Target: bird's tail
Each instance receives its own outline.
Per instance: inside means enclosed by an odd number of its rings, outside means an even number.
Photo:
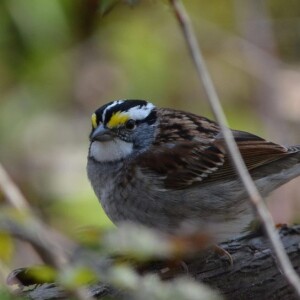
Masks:
[[[275,189],[284,184],[299,176],[300,176],[300,145],[287,147],[290,154],[284,157],[265,166],[258,168],[251,174],[259,190],[263,195],[267,195]]]
[[[300,145],[293,145],[295,146],[291,146],[287,147],[287,148],[290,153],[294,153],[296,154],[298,153],[300,157]]]
[[[291,155],[297,159],[298,159],[299,164],[300,162],[300,145],[296,145],[294,146],[289,146],[288,149],[290,154],[291,152]],[[300,169],[300,166],[299,167]]]

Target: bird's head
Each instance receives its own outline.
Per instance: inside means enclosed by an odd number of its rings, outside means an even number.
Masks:
[[[154,134],[157,121],[157,116],[155,106],[151,103],[144,100],[118,100],[109,103],[101,107],[94,112],[91,118],[92,124],[92,130],[90,134],[90,145],[89,156],[97,161],[101,162],[116,161],[144,150],[150,146],[154,138]]]

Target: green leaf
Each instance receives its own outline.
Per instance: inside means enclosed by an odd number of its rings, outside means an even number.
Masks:
[[[125,223],[116,230],[112,230],[106,234],[103,238],[103,245],[108,254],[112,254],[119,255],[123,255],[137,259],[142,261],[147,260],[151,258],[164,258],[169,257],[172,253],[172,246],[168,240],[165,236],[158,232],[145,227],[134,224]]]
[[[56,270],[49,266],[45,265],[37,265],[39,266],[35,266],[28,268],[27,273],[26,275],[34,280],[35,280],[38,282],[44,283],[49,282],[54,282],[57,274]]]
[[[10,235],[6,233],[2,232],[0,232],[0,260],[2,260],[6,262],[10,261],[10,260],[12,257],[13,252],[14,248],[12,239]]]
[[[103,235],[103,229],[99,227],[93,226],[84,226],[86,227],[81,227],[76,233],[76,238],[80,243],[80,244],[90,248],[94,248],[98,249],[101,244],[101,242]]]
[[[48,266],[44,265],[40,265],[36,266],[33,266],[25,268],[21,268],[13,270],[8,276],[6,281],[8,285],[15,285],[15,284],[23,286],[29,286],[37,284],[49,283],[53,283],[55,281],[57,272],[52,268]]]
[[[177,278],[172,281],[168,282],[161,281],[157,276],[151,274],[145,276],[141,278],[133,296],[133,300],[141,299],[148,300],[214,300],[219,300],[223,299],[218,292],[213,290],[207,286],[198,282],[197,282],[190,278],[185,277]]]
[[[62,272],[59,277],[59,281],[66,287],[69,288],[73,288],[94,283],[97,281],[97,277],[95,273],[89,268],[84,266],[78,266],[76,267],[67,269]]]
[[[141,276],[132,269],[127,266],[116,266],[111,268],[107,278],[108,282],[118,288],[125,290],[130,294],[128,299],[135,300],[141,300],[139,299],[148,300],[221,300],[222,298],[217,291],[212,290],[211,288],[201,283],[195,281],[194,279],[186,277],[180,277],[170,281],[163,281],[155,274],[149,274]]]

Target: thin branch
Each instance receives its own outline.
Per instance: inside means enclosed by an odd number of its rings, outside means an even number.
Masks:
[[[247,169],[230,130],[228,127],[226,118],[222,108],[216,91],[209,74],[197,41],[195,33],[185,8],[180,0],[169,0],[183,33],[189,50],[195,65],[200,80],[203,85],[209,101],[211,108],[224,136],[227,149],[238,174],[261,221],[269,238],[277,258],[278,263],[286,278],[300,298],[300,280],[291,263],[285,251],[278,234],[275,229],[275,225],[272,218],[249,173]]]
[[[277,57],[273,56],[262,48],[250,41],[246,39],[242,36],[238,35],[226,30],[215,24],[207,20],[201,19],[202,20],[197,20],[199,25],[206,27],[207,30],[221,39],[226,39],[226,45],[230,45],[225,50],[228,48],[230,51],[231,47],[237,49],[241,48],[243,49],[247,49],[247,54],[248,58],[247,61],[251,61],[251,64],[246,65],[240,62],[229,56],[223,57],[223,60],[245,72],[257,79],[270,88],[276,88],[276,83],[273,78],[266,77],[264,72],[261,68],[260,62],[262,61],[268,65],[273,65],[280,69],[287,69],[291,68]]]
[[[28,215],[29,217],[25,224],[33,230],[37,238],[39,238],[41,246],[40,248],[33,244],[32,245],[36,251],[42,258],[48,256],[46,262],[58,268],[68,260],[68,253],[71,253],[75,247],[75,243],[60,233],[56,231],[49,227],[38,218],[32,210],[26,199],[18,187],[13,181],[0,162],[0,188],[5,196],[10,205],[20,211]],[[43,251],[39,252],[42,248],[49,253],[46,256]]]
[[[1,217],[0,224],[0,232],[3,231],[7,233],[11,236],[22,241],[28,242],[33,248],[37,254],[43,262],[51,266],[57,267],[58,263],[52,250],[50,249],[48,244],[46,244],[42,241],[26,226],[17,223],[12,220],[8,219],[2,219]]]
[[[36,237],[40,239],[40,242],[51,257],[50,260],[48,256],[47,262],[54,266],[58,268],[68,260],[67,256],[75,247],[74,243],[64,236],[50,228],[45,224],[40,221],[36,216],[28,204],[28,202],[18,187],[13,181],[8,174],[2,165],[0,163],[0,188],[5,196],[10,205],[15,208],[19,211],[28,215],[28,219],[26,221],[26,225],[34,230]],[[39,248],[33,244],[33,246],[36,251],[41,257],[45,257],[44,253],[39,253]]]
[[[0,230],[4,230],[16,237],[25,240],[31,244],[36,252],[42,259],[45,262],[55,267],[61,271],[69,264],[69,257],[76,247],[76,244],[72,241],[58,232],[49,227],[38,218],[31,209],[27,201],[16,184],[12,180],[2,165],[0,163],[0,187],[8,202],[19,211],[27,213],[29,218],[26,221],[26,226],[32,230],[32,233],[25,228],[20,227],[19,225],[11,221],[2,221],[0,224]],[[70,292],[76,297],[81,300],[86,300],[93,299],[84,288],[77,288]]]
[[[18,188],[10,178],[7,173],[6,171],[0,163],[0,190],[2,190],[6,197],[8,202],[14,207],[19,210],[26,212],[26,211],[30,211],[30,208],[27,201]]]

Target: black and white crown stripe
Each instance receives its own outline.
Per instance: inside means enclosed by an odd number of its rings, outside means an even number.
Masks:
[[[106,121],[105,123],[110,119],[111,115],[110,115],[109,119],[106,120],[105,117],[106,117],[106,113],[112,109],[110,108],[112,108],[121,104],[125,102],[122,100],[116,100],[118,101],[113,101],[111,104],[107,105],[102,114],[102,118],[103,122]],[[111,111],[115,111],[117,110],[113,110]]]
[[[147,101],[143,100],[116,100],[100,108],[96,112],[97,120],[107,124],[114,113],[120,111],[128,113],[131,118],[137,121],[144,121],[150,124],[154,123],[156,118],[156,114],[154,111],[155,106],[151,103]]]

